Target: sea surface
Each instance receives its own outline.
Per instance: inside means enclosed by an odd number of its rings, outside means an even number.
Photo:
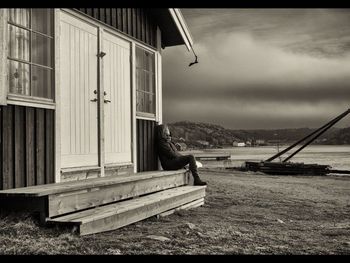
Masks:
[[[305,148],[294,156],[289,161],[297,163],[313,164],[326,165],[330,165],[332,169],[346,170],[350,170],[350,145],[310,145]],[[269,158],[288,147],[288,145],[279,147],[275,146],[247,147],[234,147],[218,149],[187,151],[186,152],[195,154],[196,153],[210,152],[211,153],[229,153],[231,156],[229,160],[219,161],[214,161],[206,160],[200,161],[203,163],[203,167],[225,167],[232,166],[239,167],[246,161],[262,161]],[[282,155],[282,161],[301,146],[297,146],[290,151]],[[278,161],[278,158],[273,161]]]

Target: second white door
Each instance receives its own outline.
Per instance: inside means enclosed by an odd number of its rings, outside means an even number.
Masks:
[[[131,74],[130,64],[131,46],[130,42],[124,40],[104,30],[103,35],[103,44],[102,42],[103,52],[106,54],[103,58],[103,76],[104,100],[104,131],[105,137],[104,141],[105,159],[105,164],[116,164],[129,163],[132,161],[131,136],[131,125],[132,121],[131,114]]]

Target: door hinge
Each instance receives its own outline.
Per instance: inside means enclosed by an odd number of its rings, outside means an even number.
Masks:
[[[100,52],[100,53],[96,55],[101,58],[102,58],[107,54],[104,52]]]

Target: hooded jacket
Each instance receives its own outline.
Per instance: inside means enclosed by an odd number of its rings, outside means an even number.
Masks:
[[[172,142],[168,142],[165,136],[165,129],[168,127],[165,125],[159,125],[157,126],[156,139],[156,146],[158,151],[158,155],[161,163],[163,167],[167,167],[168,160],[172,160],[177,158],[178,157],[183,156],[179,153],[178,153],[177,149],[174,143]]]

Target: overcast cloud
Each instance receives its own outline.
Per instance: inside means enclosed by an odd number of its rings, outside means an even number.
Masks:
[[[166,48],[163,52],[163,115],[165,123],[184,120],[205,122],[218,124],[234,129],[282,128],[307,127],[319,127],[350,107],[350,10],[290,9],[286,10],[278,9],[267,10],[263,9],[215,9],[181,9],[195,41],[194,47],[200,63],[188,68],[188,64],[195,58],[184,46]],[[349,116],[337,125],[344,128],[350,126]]]

